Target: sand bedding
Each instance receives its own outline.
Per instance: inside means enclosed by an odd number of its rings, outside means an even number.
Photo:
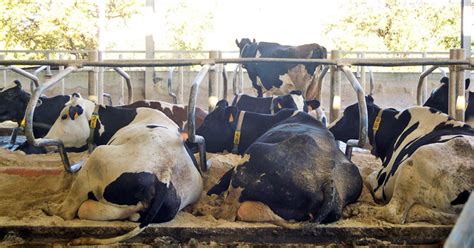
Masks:
[[[11,152],[0,148],[0,169],[16,167],[33,167],[53,170],[58,172],[41,176],[19,176],[14,174],[0,173],[0,226],[7,226],[25,225],[34,226],[65,226],[69,227],[84,226],[94,226],[101,227],[114,226],[135,227],[136,223],[124,221],[108,221],[110,222],[79,220],[66,221],[59,217],[46,215],[43,211],[48,205],[59,204],[66,196],[75,176],[64,172],[60,158],[58,154],[33,155],[26,156],[20,152]],[[208,197],[204,191],[199,202],[187,208],[176,216],[175,220],[159,225],[166,227],[229,227],[233,228],[274,226],[267,223],[248,223],[222,220],[215,217],[219,211],[227,211],[221,208],[222,198],[214,196]],[[241,157],[233,154],[207,154],[212,169],[204,177],[204,187],[206,191],[215,184],[226,171],[238,163]],[[380,226],[397,226],[362,214],[353,217],[353,208],[351,213],[344,213],[345,218],[326,226],[355,227]],[[354,153],[353,162],[359,166],[361,173],[366,176],[381,164],[371,155],[367,153]],[[365,207],[375,205],[367,189],[365,189],[358,203],[362,212]],[[87,158],[87,153],[81,153],[75,154],[71,153],[70,160],[75,161]],[[407,224],[406,226],[415,226],[420,224]]]

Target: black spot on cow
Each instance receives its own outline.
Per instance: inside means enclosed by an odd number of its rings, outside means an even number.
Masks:
[[[62,121],[63,120],[67,119],[67,114],[65,114],[61,116]]]
[[[152,129],[160,127],[163,128],[167,128],[167,127],[155,124],[149,124],[147,125],[146,126],[146,127]]]
[[[75,120],[76,117],[80,115],[84,112],[83,108],[79,105],[75,105],[77,106],[70,106],[69,109],[68,113],[70,118],[72,119],[70,120]]]
[[[465,190],[459,194],[450,204],[453,205],[461,205],[466,203],[469,198],[470,194],[470,192],[466,190]]]
[[[109,202],[114,203],[120,205],[135,205],[139,202],[142,202],[146,204],[150,204],[155,194],[155,186],[158,182],[157,176],[152,173],[144,172],[133,173],[129,172],[125,172],[119,176],[116,180],[111,183],[105,188],[103,193],[104,199]]]

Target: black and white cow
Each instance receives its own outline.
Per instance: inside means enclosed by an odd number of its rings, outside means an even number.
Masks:
[[[152,109],[146,109],[146,116],[139,112],[133,122],[117,131],[107,144],[96,148],[78,174],[65,200],[58,206],[50,206],[46,211],[50,214],[59,216],[67,220],[77,217],[81,219],[106,221],[127,219],[140,222],[139,226],[129,233],[115,238],[101,240],[88,238],[76,240],[72,244],[105,244],[114,243],[134,236],[141,232],[150,223],[160,223],[172,220],[179,211],[188,205],[197,201],[201,195],[203,186],[201,176],[196,166],[196,162],[193,157],[188,154],[180,135],[177,125],[163,113]],[[82,105],[81,98],[76,98],[62,112],[69,113]],[[72,122],[82,122],[80,117],[87,115],[87,107],[73,119],[69,117],[67,119]]]
[[[374,104],[373,97],[366,97],[368,112],[368,137],[374,155],[381,158],[383,164],[383,168],[369,176],[367,183],[376,202],[387,204],[378,210],[378,216],[391,222],[400,223],[415,221],[424,221],[442,223],[453,223],[474,187],[474,129],[462,122],[456,121],[447,115],[434,109],[425,107],[412,107],[400,112],[394,109],[382,109]],[[349,139],[357,139],[359,118],[358,103],[346,108],[341,118],[332,123],[330,129],[336,139],[345,142]]]
[[[326,125],[327,119],[324,112],[320,106],[320,102],[317,100],[304,100],[303,96],[301,91],[295,90],[288,94],[279,96],[269,97],[256,97],[245,94],[240,94],[235,96],[233,100],[232,105],[243,111],[249,111],[257,113],[269,114],[273,114],[283,109],[291,109],[303,111],[308,113]]]
[[[319,122],[304,112],[297,111],[295,115],[279,123],[267,131],[249,146],[239,164],[227,172],[214,187],[209,190],[208,194],[221,194],[227,191],[228,193],[224,201],[225,209],[235,210],[217,217],[231,219],[235,217],[239,220],[253,222],[271,222],[284,225],[288,220],[324,223],[336,221],[341,217],[342,209],[348,204],[355,202],[358,198],[362,189],[362,179],[356,166],[349,161],[339,149],[332,134]],[[230,112],[233,120],[237,119],[239,114]]]
[[[262,97],[264,92],[269,92],[277,95],[286,94],[293,90],[300,90],[305,92],[309,84],[313,79],[317,65],[313,64],[277,63],[244,63],[243,66],[247,71],[252,83],[253,87],[257,90],[258,96]],[[328,57],[326,48],[315,43],[307,44],[299,46],[293,46],[281,45],[277,43],[251,41],[246,37],[239,42],[238,40],[235,41],[240,51],[241,58],[298,58],[319,59]]]
[[[228,106],[227,100],[222,100],[217,103],[216,108],[212,112],[208,114],[200,128],[196,129],[196,134],[203,136],[206,141],[206,151],[216,153],[225,151],[243,154],[248,147],[260,136],[270,129],[274,125],[290,117],[298,112],[297,110],[283,109],[274,115],[240,111],[234,106]],[[241,119],[240,128],[239,125],[239,119]],[[238,134],[238,140],[235,139]]]
[[[25,115],[26,108],[30,99],[30,94],[23,90],[20,81],[14,80],[15,85],[5,88],[0,91],[0,122],[7,121],[13,121],[20,125]],[[63,108],[66,102],[70,100],[70,95],[60,95],[50,98],[44,97],[40,97],[39,101],[35,109],[33,129],[34,137],[41,137],[45,136]]]
[[[448,100],[449,82],[449,78],[443,77],[440,81],[441,85],[432,92],[430,96],[423,105],[424,106],[431,107],[439,110],[444,113],[448,113]],[[468,92],[468,100],[465,111],[465,122],[474,127],[474,92]],[[469,89],[470,79],[466,79],[465,84],[465,90]]]

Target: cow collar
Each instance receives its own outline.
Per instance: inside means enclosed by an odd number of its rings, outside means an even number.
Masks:
[[[376,136],[377,132],[380,128],[380,126],[382,119],[382,114],[384,110],[382,109],[380,109],[374,121],[372,129],[373,133],[373,149],[375,153],[376,151]]]
[[[246,112],[244,111],[240,111],[237,124],[236,129],[234,133],[234,136],[232,153],[237,154],[238,154],[238,148],[240,141],[241,133],[241,129],[243,121],[244,116]]]
[[[274,107],[274,101],[276,97],[272,97],[270,107],[270,112],[273,116],[275,114]]]
[[[99,104],[95,104],[95,107],[90,119],[89,124],[90,131],[89,136],[87,140],[88,150],[90,154],[93,151],[94,147],[94,137],[95,129],[97,125],[97,122],[99,118],[99,110],[100,106]]]

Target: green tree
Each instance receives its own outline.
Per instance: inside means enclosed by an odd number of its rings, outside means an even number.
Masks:
[[[436,51],[459,47],[460,37],[460,5],[458,1],[447,1],[443,4],[435,3],[427,0],[411,1],[389,0],[372,1],[368,0],[351,0],[344,3],[341,7],[341,15],[339,19],[326,25],[324,31],[325,38],[331,42],[334,48],[345,50],[378,50],[401,51]]]
[[[202,50],[206,35],[212,30],[214,16],[211,11],[203,9],[198,6],[190,6],[188,2],[181,0],[176,2],[176,4],[168,9],[166,13],[167,26],[170,34],[170,45],[173,49],[180,50],[191,51]]]
[[[69,50],[92,49],[97,47],[98,15],[98,8],[97,1],[91,0],[71,0],[67,1],[55,0],[0,0],[0,40],[3,42],[6,49],[26,49],[30,50],[49,49],[65,49]],[[117,18],[128,18],[137,12],[138,5],[137,0],[106,0],[106,20]]]

